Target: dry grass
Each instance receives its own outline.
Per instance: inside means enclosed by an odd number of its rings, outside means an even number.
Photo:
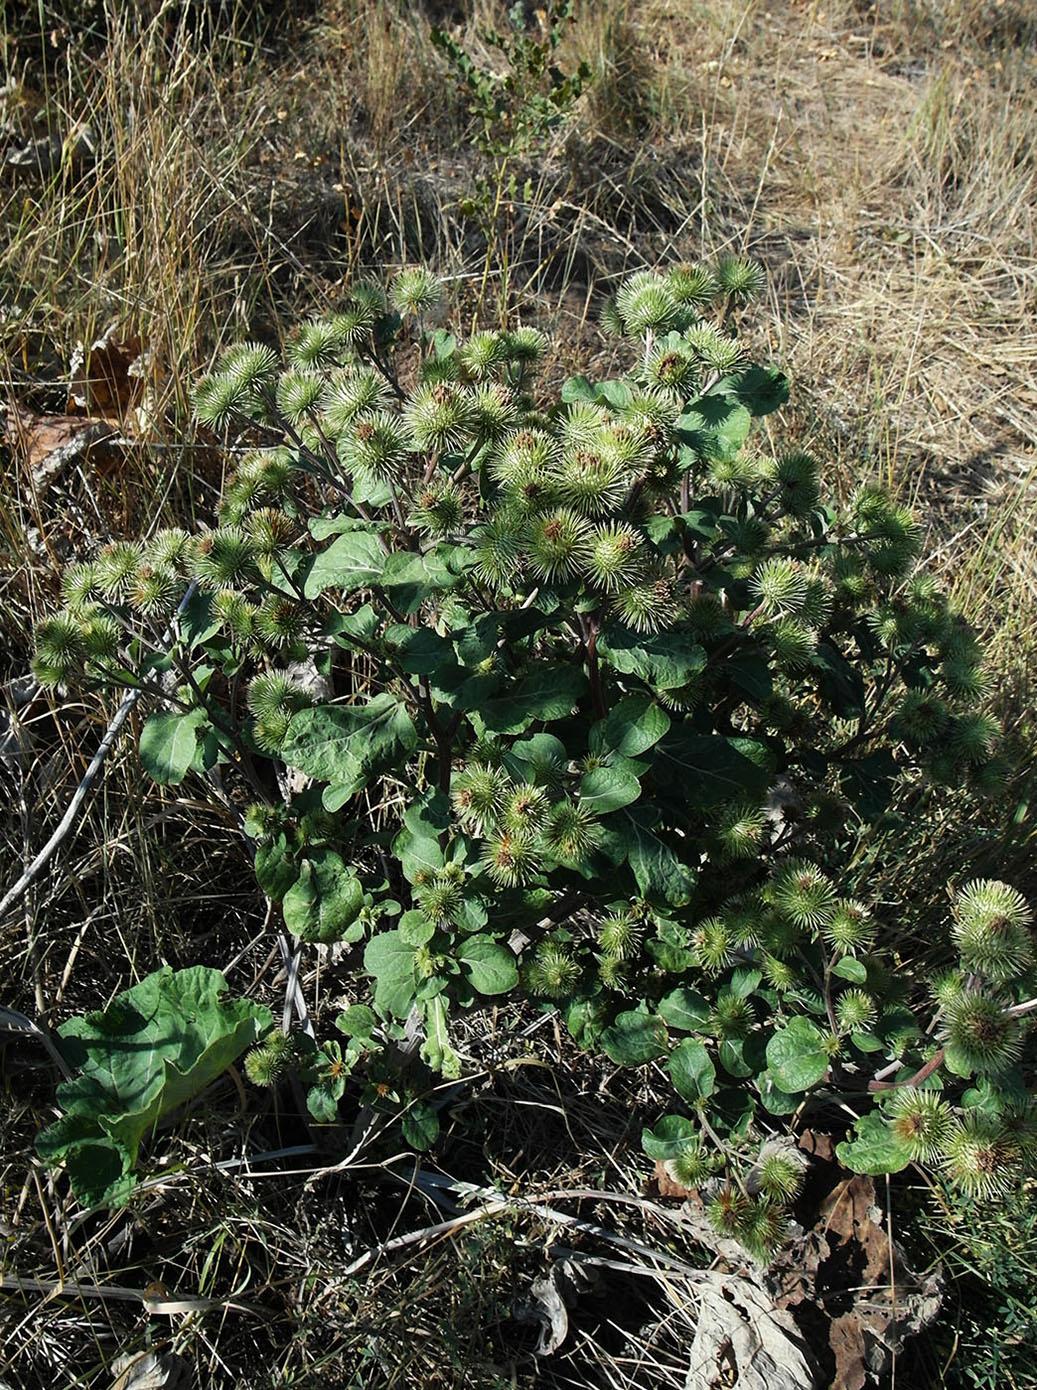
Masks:
[[[342,277],[425,258],[455,282],[467,315],[535,317],[559,336],[553,376],[608,364],[613,350],[594,328],[594,310],[616,275],[638,266],[744,248],[767,263],[773,288],[752,329],[794,378],[793,403],[776,428],[821,451],[840,487],[874,475],[915,500],[931,528],[933,562],[989,641],[1001,710],[1018,753],[1033,752],[1037,630],[1034,557],[1037,340],[1035,23],[1023,0],[740,0],[606,0],[581,5],[561,50],[563,66],[586,58],[596,78],[569,120],[517,174],[530,190],[508,201],[489,246],[465,205],[478,170],[460,101],[427,36],[427,18],[453,23],[456,8],[428,0],[331,0],[283,29],[256,27],[245,7],[216,33],[198,33],[192,6],[120,6],[109,0],[104,44],[71,24],[42,63],[30,20],[4,37],[3,139],[15,150],[54,137],[54,167],[5,166],[0,174],[0,368],[8,401],[40,413],[63,412],[71,353],[113,325],[149,347],[145,417],[120,472],[99,476],[88,461],[42,490],[15,448],[0,482],[0,674],[25,672],[28,625],[54,601],[55,563],[106,532],[209,517],[221,476],[191,435],[189,384],[223,342],[242,335],[275,339],[306,309],[332,301]],[[550,1232],[531,1217],[483,1224],[467,1239],[417,1250],[344,1283],[338,1271],[353,1251],[437,1218],[424,1203],[359,1172],[322,1181],[215,1171],[209,1160],[309,1142],[301,1126],[269,1109],[241,1114],[226,1087],[165,1138],[183,1173],[110,1224],[98,1214],[78,1229],[67,1195],[32,1160],[33,1135],[51,1117],[52,1078],[24,1040],[4,1048],[3,1220],[10,1268],[44,1281],[72,1277],[140,1289],[156,1278],[182,1293],[256,1305],[260,1318],[226,1307],[195,1318],[153,1318],[139,1302],[35,1296],[0,1305],[9,1384],[108,1387],[115,1353],[152,1347],[182,1351],[205,1385],[679,1385],[679,1350],[690,1334],[681,1304],[650,1314],[613,1270],[604,1298],[633,1300],[619,1333],[593,1299],[572,1354],[552,1367],[533,1361],[534,1331],[514,1321],[512,1301],[542,1269]],[[96,1005],[162,962],[235,964],[231,987],[276,1001],[280,989],[245,857],[213,807],[168,804],[123,756],[54,870],[0,927],[3,1003],[53,1020]],[[613,1105],[564,1053],[543,1045],[546,1070],[496,1075],[461,1099],[442,1161],[456,1175],[536,1192],[578,1185],[638,1189],[634,1094]],[[0,855],[4,884],[55,824],[97,738],[104,711],[73,705],[35,709],[33,765],[7,769]],[[932,808],[927,831],[897,851],[928,856],[923,896],[936,900],[945,866],[972,855],[1006,862],[1032,890],[1033,796],[1021,780],[1015,826],[964,823],[954,803]],[[611,1208],[596,1218],[652,1244],[671,1235]],[[482,0],[459,28],[477,53],[480,24],[498,11]],[[304,985],[317,998],[341,988],[315,967]],[[496,298],[479,295],[485,263],[508,290]]]

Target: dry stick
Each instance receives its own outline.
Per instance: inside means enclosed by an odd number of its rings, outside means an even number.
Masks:
[[[0,901],[0,920],[12,904],[16,902],[41,873],[71,831],[109,752],[132,711],[140,699],[141,690],[133,689],[125,695],[81,781],[60,823],[41,851]],[[197,582],[193,580],[176,610],[176,618],[180,615],[197,590]],[[173,630],[172,623],[162,638],[163,644],[172,639]]]

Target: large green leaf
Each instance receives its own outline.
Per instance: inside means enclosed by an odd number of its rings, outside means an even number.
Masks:
[[[154,781],[162,785],[177,785],[185,777],[195,757],[200,733],[209,724],[206,710],[196,709],[185,713],[158,713],[150,716],[141,730],[139,748],[140,761]]]
[[[365,904],[364,891],[353,869],[347,867],[339,854],[329,849],[314,848],[309,850],[300,867],[299,878],[283,897],[283,912],[285,923],[290,931],[304,940],[325,943],[357,939],[357,935],[350,931]]]
[[[79,1075],[58,1087],[57,1098],[66,1114],[39,1137],[39,1152],[50,1162],[66,1162],[77,1198],[86,1205],[119,1204],[129,1195],[140,1144],[160,1119],[202,1091],[272,1026],[270,1010],[246,1000],[222,1000],[227,984],[218,970],[197,965],[177,972],[165,966],[119,996],[105,1010],[70,1020],[59,1029],[60,1050]]]
[[[807,1018],[798,1016],[772,1036],[766,1049],[768,1068],[779,1088],[786,1093],[794,1094],[807,1090],[819,1082],[831,1064],[824,1044],[825,1040],[819,1029]]]
[[[877,1114],[872,1113],[865,1116],[857,1122],[855,1140],[838,1143],[835,1150],[839,1159],[851,1171],[862,1174],[875,1175],[900,1172],[911,1162],[911,1150],[900,1140],[886,1122]]]
[[[362,705],[320,705],[299,711],[292,717],[282,751],[285,762],[314,778],[344,788],[342,802],[377,772],[403,762],[416,747],[417,733],[405,706],[396,697],[385,693]],[[337,809],[326,801],[328,810]]]
[[[608,821],[608,834],[614,849],[618,846],[629,864],[642,894],[648,901],[682,907],[689,901],[697,881],[696,871],[679,859],[673,850],[654,832],[652,811],[640,806],[619,811]]]
[[[648,692],[637,692],[623,698],[612,708],[607,717],[594,725],[590,733],[590,744],[593,749],[607,749],[626,758],[635,758],[655,745],[668,731],[671,721],[667,713]]]
[[[464,972],[474,989],[482,995],[505,994],[518,985],[518,972],[514,955],[508,948],[496,942],[490,936],[476,935],[464,940],[457,949],[457,957],[462,963]]]
[[[706,999],[696,991],[686,986],[678,986],[660,1000],[658,1006],[660,1014],[672,1028],[692,1032],[705,1031],[710,1017],[710,1007]]]
[[[703,808],[727,802],[759,797],[765,793],[770,779],[768,770],[720,735],[696,734],[685,728],[674,728],[656,745],[653,761],[653,771],[661,788],[671,791],[691,806]]]
[[[588,772],[581,779],[579,789],[581,806],[599,816],[619,809],[637,800],[642,792],[638,774],[644,768],[624,758],[617,758],[611,763]]]
[[[752,366],[744,370],[726,377],[717,383],[716,390],[730,395],[746,408],[754,418],[774,412],[787,402],[789,395],[788,378],[779,369]]]
[[[736,457],[749,433],[752,422],[750,412],[735,394],[715,390],[695,400],[678,419],[675,426],[678,440],[693,456],[710,458],[720,462],[730,462]]]
[[[346,593],[369,587],[381,577],[387,558],[385,547],[375,534],[364,531],[348,531],[316,556],[303,586],[306,598],[315,598],[330,587]]]
[[[703,1044],[695,1039],[685,1037],[671,1053],[667,1065],[670,1076],[675,1088],[684,1100],[693,1105],[712,1094],[716,1078],[715,1068]]]
[[[672,1159],[697,1146],[699,1142],[697,1130],[693,1123],[684,1116],[668,1115],[662,1117],[652,1129],[644,1128],[642,1132],[642,1148],[648,1157],[658,1160]]]
[[[685,685],[706,666],[706,652],[687,633],[671,632],[647,635],[634,633],[624,628],[615,626],[605,629],[598,644],[598,652],[613,667],[622,673],[636,675],[652,686],[662,690],[678,688]]]
[[[667,1030],[665,1022],[657,1015],[652,1015],[639,1011],[621,1012],[610,1026],[603,1031],[600,1042],[604,1051],[612,1061],[621,1066],[638,1066],[665,1054],[667,1043]]]
[[[488,731],[499,733],[520,733],[537,721],[547,722],[567,717],[586,691],[587,681],[583,671],[574,666],[555,663],[541,663],[532,669],[502,696],[488,701],[481,708],[480,713]]]
[[[406,1018],[414,1001],[417,985],[415,965],[415,948],[404,940],[397,931],[387,931],[375,936],[368,944],[364,953],[364,968],[375,980],[374,998],[376,1006],[384,1009],[398,1018]]]

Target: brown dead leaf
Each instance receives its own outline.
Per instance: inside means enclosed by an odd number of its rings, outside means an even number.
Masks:
[[[870,1177],[856,1175],[838,1184],[820,1206],[819,1223],[830,1244],[836,1249],[853,1241],[859,1246],[861,1254],[860,1283],[889,1283],[891,1273],[889,1241],[881,1223],[881,1209],[876,1206],[874,1185]]]
[[[651,1180],[653,1194],[661,1198],[676,1199],[687,1199],[693,1195],[694,1190],[687,1188],[670,1176],[663,1160],[657,1160],[654,1167]]]
[[[14,407],[7,412],[6,439],[16,459],[24,465],[37,488],[47,487],[70,463],[85,461],[88,452],[96,462],[105,455],[119,456],[119,450],[109,443],[119,432],[116,426],[107,420],[71,415],[38,416]]]
[[[131,334],[120,337],[116,326],[112,326],[85,351],[80,345],[73,357],[70,372],[70,410],[80,410],[94,417],[102,417],[123,426],[130,413],[140,402],[144,393],[146,356],[139,338]]]

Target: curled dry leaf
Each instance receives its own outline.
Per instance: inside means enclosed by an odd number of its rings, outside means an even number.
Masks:
[[[117,1376],[111,1390],[189,1390],[192,1378],[189,1363],[174,1351],[161,1354],[149,1353],[142,1356],[129,1354],[119,1357],[112,1366]]]

